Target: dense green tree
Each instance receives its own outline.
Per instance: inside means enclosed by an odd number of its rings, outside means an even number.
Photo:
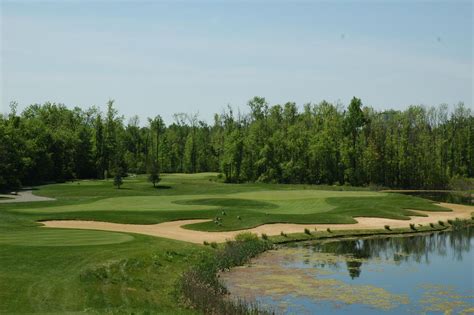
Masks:
[[[451,181],[474,176],[474,119],[472,110],[461,103],[451,109],[446,105],[435,107],[411,106],[402,111],[389,110],[379,111],[363,106],[361,99],[353,98],[345,111],[344,105],[325,102],[303,105],[301,111],[293,102],[271,106],[262,97],[255,97],[248,102],[248,115],[229,107],[221,114],[216,114],[212,126],[199,120],[197,115],[176,114],[171,124],[166,125],[160,115],[148,120],[148,125],[142,126],[137,116],[132,117],[125,127],[112,101],[108,101],[105,114],[95,107],[85,110],[52,103],[29,105],[22,113],[17,113],[17,103],[12,103],[9,115],[0,115],[0,190],[16,189],[21,185],[26,185],[79,178],[103,178],[130,173],[142,173],[159,174],[163,172],[196,172],[217,171],[222,173],[227,182],[256,182],[327,184],[377,185],[392,187],[421,188],[446,188]]]
[[[0,190],[4,190],[8,189],[13,190],[17,190],[21,187],[20,175],[23,174],[23,158],[21,150],[23,139],[19,137],[15,130],[16,113],[11,115],[9,120],[5,119],[0,115]]]
[[[343,151],[345,158],[345,178],[351,185],[360,185],[362,182],[362,169],[359,164],[361,159],[363,143],[361,141],[360,134],[367,121],[362,109],[362,101],[354,96],[350,103],[347,111],[344,117],[344,132],[346,145]]]
[[[94,130],[95,128],[94,137],[94,154],[97,173],[97,178],[106,178],[105,172],[106,174],[107,165],[105,152],[105,148],[104,131],[103,122],[100,114],[98,114],[96,118],[95,123]]]
[[[163,151],[162,149],[163,135],[165,128],[165,124],[162,118],[159,115],[152,119],[148,118],[149,124],[150,138],[150,148],[151,156],[155,158],[159,168],[160,167],[163,167]],[[150,161],[152,165],[155,161]]]

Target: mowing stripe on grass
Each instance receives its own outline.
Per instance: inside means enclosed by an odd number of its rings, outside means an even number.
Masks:
[[[126,242],[131,241],[135,238],[131,235],[123,233],[98,231],[92,230],[81,230],[61,229],[53,230],[38,228],[34,229],[13,231],[2,231],[0,234],[0,244],[26,246],[68,246],[99,245],[123,243]]]

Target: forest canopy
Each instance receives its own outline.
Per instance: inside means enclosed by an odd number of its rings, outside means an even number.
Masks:
[[[294,102],[270,106],[263,97],[255,97],[248,102],[248,114],[237,113],[230,107],[221,114],[215,114],[212,124],[203,121],[196,115],[176,114],[172,123],[166,124],[160,116],[148,118],[145,125],[141,125],[138,117],[134,116],[126,122],[114,107],[114,102],[109,100],[105,113],[94,107],[84,110],[77,107],[70,109],[62,104],[46,103],[42,105],[34,104],[17,114],[17,103],[12,103],[9,115],[0,115],[0,190],[17,189],[22,186],[50,182],[58,182],[75,179],[112,177],[117,172],[141,174],[157,168],[161,172],[182,172],[189,173],[213,171],[222,173],[225,181],[234,183],[251,182],[322,184],[378,185],[397,188],[445,188],[452,178],[474,177],[474,119],[472,110],[460,103],[450,109],[445,104],[435,107],[411,106],[404,110],[388,110],[378,111],[370,107],[364,107],[361,100],[354,97],[347,107],[322,101],[318,104],[307,104],[300,110]]]

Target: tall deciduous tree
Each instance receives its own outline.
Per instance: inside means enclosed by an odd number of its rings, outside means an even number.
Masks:
[[[394,187],[427,188],[446,188],[451,181],[464,182],[463,178],[474,177],[474,119],[472,109],[460,103],[450,111],[446,105],[435,107],[411,106],[404,110],[377,111],[369,107],[363,107],[361,99],[353,98],[345,111],[342,104],[332,104],[324,101],[318,104],[306,104],[299,110],[295,103],[270,106],[263,97],[255,97],[248,102],[248,113],[234,112],[230,106],[221,114],[216,114],[211,126],[199,120],[197,115],[176,114],[171,124],[166,125],[159,115],[149,120],[147,126],[141,126],[138,117],[132,117],[126,126],[110,100],[104,114],[94,107],[88,110],[70,109],[61,104],[48,103],[31,105],[18,114],[16,103],[12,103],[9,115],[0,115],[0,190],[15,189],[19,186],[51,181],[59,181],[90,177],[101,178],[117,174],[116,170],[121,168],[120,177],[130,172],[137,173],[174,172],[200,172],[213,171],[222,172],[227,182],[253,182],[257,181],[281,183],[379,185]]]

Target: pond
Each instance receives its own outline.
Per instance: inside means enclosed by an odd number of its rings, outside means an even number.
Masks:
[[[474,228],[468,227],[460,230],[405,237],[392,237],[337,241],[322,243],[302,243],[266,252],[253,261],[251,265],[237,268],[220,276],[233,296],[237,296],[252,300],[284,314],[381,314],[472,314],[474,310],[474,257],[472,249],[474,244]]]
[[[469,205],[474,205],[474,195],[469,192],[459,192],[437,191],[407,191],[405,192],[397,192],[400,193],[410,195],[427,199],[434,201],[451,203]]]

